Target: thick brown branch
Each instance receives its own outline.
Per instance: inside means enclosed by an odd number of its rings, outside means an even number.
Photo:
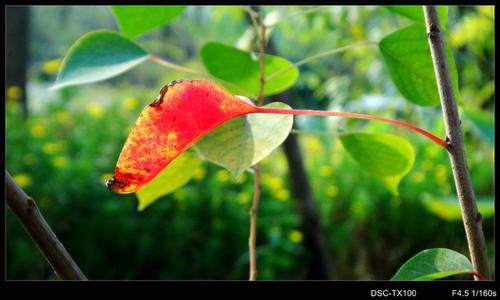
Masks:
[[[44,255],[55,272],[61,279],[68,280],[87,280],[82,272],[65,249],[45,220],[38,209],[34,200],[28,196],[14,181],[6,170],[6,201],[8,206],[20,220],[41,251]]]
[[[455,99],[444,42],[441,33],[441,29],[439,17],[435,6],[424,6],[424,12],[428,37],[442,108],[447,141],[449,142],[448,151],[458,197],[460,203],[469,249],[471,259],[474,271],[489,279],[489,268],[481,217],[478,211],[467,163],[465,152],[460,120]]]

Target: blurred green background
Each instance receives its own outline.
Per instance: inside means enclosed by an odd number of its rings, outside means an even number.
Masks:
[[[119,30],[108,7],[48,6],[23,7],[28,31],[7,41],[25,44],[26,85],[6,82],[6,167],[18,184],[35,199],[43,215],[89,279],[246,279],[248,275],[248,250],[249,216],[253,187],[253,175],[247,172],[237,180],[233,180],[228,171],[204,161],[191,182],[138,213],[136,195],[116,195],[105,189],[104,180],[112,176],[115,164],[129,130],[142,108],[156,98],[161,87],[172,80],[191,76],[148,62],[111,80],[54,91],[47,90],[54,81],[62,59],[70,46],[86,32],[99,29]],[[446,152],[414,133],[376,122],[331,118],[297,117],[296,122],[302,133],[296,133],[300,144],[328,250],[333,262],[335,280],[387,280],[410,257],[427,248],[442,247],[468,254],[463,224],[459,216],[454,184]],[[393,85],[377,46],[363,46],[300,66],[300,77],[288,94],[297,108],[331,109],[374,114],[404,120],[429,130],[439,136],[445,136],[440,108],[417,107],[404,99]],[[281,147],[262,162],[262,192],[258,218],[257,257],[259,279],[308,279],[311,252],[305,245],[297,202],[291,191],[287,161]],[[272,42],[278,55],[295,62],[317,53],[367,39],[375,41],[412,22],[381,7],[352,7],[325,7],[308,14],[298,15],[279,24],[272,32]],[[137,42],[147,50],[178,64],[201,70],[203,66],[197,51],[205,42],[216,41],[235,46],[249,46],[249,21],[240,7],[200,7],[188,8],[169,24],[138,38]],[[494,60],[493,7],[450,7],[446,37],[453,50],[460,78],[460,90],[466,106],[491,114],[494,106]],[[391,132],[410,140],[416,152],[416,164],[400,184],[400,197],[395,197],[374,177],[365,171],[351,158],[335,135],[336,131]],[[14,214],[6,208],[6,279],[55,279],[53,272]],[[475,192],[483,201],[494,201],[494,143],[479,128],[483,125],[463,116],[463,125],[467,154]],[[491,266],[494,262],[493,213],[487,205],[483,223]],[[261,7],[262,12],[287,15],[307,10],[303,7]],[[18,13],[7,7],[7,15]]]

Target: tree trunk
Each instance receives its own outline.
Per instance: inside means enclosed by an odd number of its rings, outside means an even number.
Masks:
[[[24,117],[27,117],[28,113],[27,99],[26,94],[26,74],[29,49],[29,6],[7,6],[6,11],[6,86],[18,86],[22,91],[20,100],[22,105]]]

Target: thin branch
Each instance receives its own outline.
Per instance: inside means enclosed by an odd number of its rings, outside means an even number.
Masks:
[[[55,234],[45,220],[38,209],[34,200],[27,195],[14,181],[6,169],[6,202],[8,206],[19,219],[22,223],[29,234],[44,255],[55,272],[62,280],[87,280],[85,276],[66,250]]]
[[[202,76],[211,78],[219,81],[233,88],[238,90],[249,98],[254,99],[258,98],[254,94],[253,96],[252,92],[246,90],[232,83],[219,78],[213,76],[205,72],[197,70],[184,67],[168,61],[153,54],[149,54],[149,59],[154,62],[165,67],[188,73]]]
[[[254,168],[254,189],[253,202],[250,211],[250,230],[249,245],[250,267],[249,281],[255,281],[257,277],[256,247],[256,234],[257,212],[259,203],[261,187],[260,180],[260,165],[258,162]],[[265,74],[264,75],[265,67],[265,52],[265,32],[266,28],[263,23],[263,19],[260,13],[258,14],[259,26],[259,53],[260,75],[260,88],[257,103],[259,106],[263,104],[264,100]]]
[[[263,24],[262,18],[260,21],[259,46],[259,55],[260,77],[260,88],[257,103],[259,106],[263,105],[264,97],[264,90],[266,81],[265,74],[265,63],[264,65],[265,57],[265,34],[266,28]]]
[[[292,68],[297,67],[298,67],[311,61],[337,53],[345,51],[358,46],[365,45],[376,45],[377,43],[373,41],[364,41],[355,43],[338,48],[326,51],[306,58],[277,71],[270,75],[266,77],[266,80],[269,80],[283,73]]]
[[[428,40],[430,47],[441,103],[447,140],[449,144],[448,151],[458,197],[461,208],[468,244],[469,250],[474,272],[478,273],[487,278],[490,278],[488,259],[484,235],[482,228],[482,217],[478,211],[467,163],[464,147],[464,142],[461,127],[461,123],[458,112],[452,84],[444,42],[441,33],[441,27],[439,17],[435,6],[424,6],[424,11]],[[480,280],[477,276],[475,280]]]
[[[250,267],[250,271],[249,280],[252,281],[256,280],[257,273],[256,254],[256,225],[257,211],[259,202],[261,186],[260,181],[260,165],[256,164],[254,168],[254,179],[255,177],[254,188],[253,203],[250,212],[250,230],[249,245]]]

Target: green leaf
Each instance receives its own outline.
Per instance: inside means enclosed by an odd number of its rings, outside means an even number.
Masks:
[[[439,217],[448,221],[458,221],[462,220],[462,215],[460,206],[457,198],[453,196],[441,197],[443,198],[427,194],[422,197],[422,201],[425,207],[431,212]],[[494,216],[494,196],[477,196],[476,201],[479,211],[483,219],[490,218]]]
[[[409,142],[402,138],[389,134],[354,133],[341,135],[340,139],[345,148],[356,161],[366,170],[379,178],[394,195],[398,195],[398,186],[401,180],[411,169],[414,163],[415,155],[413,148]]]
[[[92,32],[86,34],[76,41],[66,54],[56,80],[51,89],[57,89],[68,86],[95,82],[113,77],[126,71],[146,60],[149,54],[136,44],[128,39],[115,32],[106,30],[100,30]]]
[[[183,6],[112,6],[111,9],[115,17],[121,32],[125,37],[134,38],[142,34],[150,31],[160,26],[168,23],[182,12],[187,7]]]
[[[494,145],[494,116],[492,112],[491,112],[464,107],[464,111],[465,115],[472,123],[474,128],[479,134],[483,138],[492,145]]]
[[[434,249],[426,249],[417,254],[404,263],[391,279],[392,280],[435,280],[450,276],[464,274],[468,274],[473,271],[472,266],[467,257],[455,251],[444,248],[436,248]]]
[[[239,177],[241,173],[266,157],[286,139],[292,127],[293,121],[293,115],[253,114],[239,117],[226,122],[205,136],[195,144],[195,148],[204,157],[208,160],[229,170],[235,178]],[[277,102],[266,105],[266,107],[281,108],[290,108],[288,105]]]
[[[418,22],[425,23],[425,19],[423,11],[423,6],[411,6],[386,6],[387,9],[393,12],[413,20]],[[448,15],[448,6],[437,6],[439,16],[441,25],[442,26],[446,23]]]
[[[186,184],[194,175],[197,169],[201,164],[201,160],[192,153],[190,152],[185,152],[170,163],[170,165],[161,172],[148,184],[140,190],[136,192],[139,202],[138,210],[141,211],[143,210],[161,197],[172,192]]]
[[[209,73],[218,78],[238,86],[248,93],[254,96],[259,94],[260,80],[260,68],[258,55],[216,42],[208,42],[201,48],[200,55],[202,60]],[[298,68],[294,66],[289,69],[265,82],[264,95],[272,95],[283,91],[292,86],[298,78],[299,73]],[[269,55],[265,55],[265,64],[264,75],[268,76],[282,69],[293,65],[290,61],[280,57]],[[234,93],[241,94],[242,90],[233,88],[234,86],[222,83],[227,89]]]
[[[438,91],[430,49],[427,39],[425,26],[421,24],[415,24],[397,31],[387,36],[379,42],[379,46],[393,82],[404,97],[415,104],[423,106],[435,106],[440,104],[440,99]],[[462,100],[459,93],[458,82],[458,75],[454,59],[449,47],[446,47],[448,60],[450,69],[455,96],[458,103],[461,104]]]

